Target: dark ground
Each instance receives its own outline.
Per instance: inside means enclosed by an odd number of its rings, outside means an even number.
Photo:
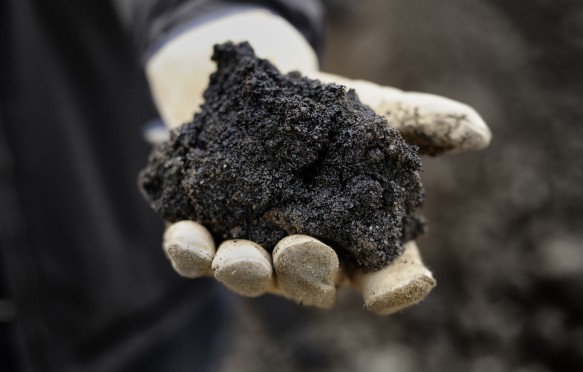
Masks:
[[[492,128],[494,140],[485,152],[424,160],[427,201],[424,211],[430,223],[430,232],[418,242],[428,266],[433,270],[439,285],[421,305],[390,317],[379,317],[362,310],[360,297],[350,292],[342,293],[333,311],[306,310],[272,297],[241,301],[242,316],[236,320],[239,332],[231,358],[224,363],[224,371],[489,371],[583,371],[583,157],[583,5],[580,1],[426,0],[372,0],[353,2],[336,0],[327,2],[336,9],[331,20],[328,47],[324,61],[323,70],[407,89],[441,94],[473,105]]]

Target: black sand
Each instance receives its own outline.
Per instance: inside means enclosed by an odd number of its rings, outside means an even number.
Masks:
[[[360,102],[354,93],[341,86],[307,79],[295,73],[282,75],[267,61],[256,58],[250,45],[226,43],[215,47],[213,58],[218,64],[217,72],[212,75],[201,112],[195,115],[193,121],[172,132],[171,139],[153,150],[148,167],[142,172],[139,181],[144,195],[151,205],[165,220],[174,221],[185,219],[195,220],[208,228],[217,239],[244,238],[257,242],[270,251],[281,238],[291,234],[304,234],[313,236],[329,244],[342,255],[371,270],[380,269],[402,252],[402,243],[417,237],[423,231],[423,222],[417,214],[425,196],[418,174],[421,164],[415,147],[407,145],[400,134]]]

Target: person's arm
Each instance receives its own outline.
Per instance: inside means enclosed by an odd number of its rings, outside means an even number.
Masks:
[[[228,14],[235,14],[247,9],[267,9],[281,16],[300,33],[315,51],[319,54],[322,48],[324,29],[323,17],[324,13],[322,5],[319,0],[111,0],[118,14],[121,21],[134,43],[137,53],[144,63],[163,45],[179,33],[197,24]]]

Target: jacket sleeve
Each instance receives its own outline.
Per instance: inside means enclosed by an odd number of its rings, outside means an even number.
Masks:
[[[320,2],[316,0],[178,0],[111,0],[124,25],[134,41],[139,56],[144,62],[150,54],[175,32],[202,19],[226,12],[232,12],[247,7],[263,7],[271,10],[283,17],[302,33],[318,55],[320,55],[323,39],[323,8]]]

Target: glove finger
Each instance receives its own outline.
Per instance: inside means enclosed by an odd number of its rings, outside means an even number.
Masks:
[[[333,249],[316,239],[305,235],[291,235],[281,240],[273,250],[273,262],[279,290],[287,297],[302,305],[324,308],[329,308],[334,304],[336,296],[335,282],[339,276],[339,260]]]
[[[389,122],[401,133],[407,142],[419,146],[421,154],[435,155],[472,150],[479,150],[488,146],[491,140],[491,134],[490,130],[478,113],[468,105],[440,96],[421,93],[409,92],[403,94],[398,101],[384,101],[382,105],[376,108],[376,112],[386,117]]]
[[[222,283],[225,287],[238,294],[249,297],[256,297],[265,293],[273,280],[273,270],[270,255],[266,250],[256,243],[246,240],[237,239],[223,242],[219,247],[212,263],[212,269],[214,273],[215,279]]]
[[[190,221],[180,221],[169,226],[164,233],[163,248],[175,271],[182,276],[189,278],[197,278],[211,275],[211,265],[215,252],[215,245],[211,235],[206,228],[196,222]]]
[[[381,86],[367,81],[357,80],[352,80],[325,73],[311,74],[316,78],[326,82],[335,82],[355,90],[362,102],[370,107],[379,115],[386,117],[390,125],[401,132],[408,143],[419,146],[420,153],[433,155],[483,149],[489,145],[492,136],[489,128],[477,112],[469,106],[460,102],[437,95],[413,92],[405,92],[394,88]]]
[[[432,274],[423,264],[415,242],[407,242],[405,246],[405,251],[390,264],[379,271],[366,273],[358,271],[353,279],[353,285],[362,293],[365,303],[365,307],[370,311],[382,315],[391,314],[417,303],[423,299],[435,286],[436,282]]]

